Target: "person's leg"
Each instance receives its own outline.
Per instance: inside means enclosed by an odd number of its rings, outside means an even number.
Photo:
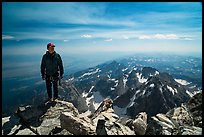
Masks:
[[[52,84],[50,80],[46,80],[46,85],[48,97],[48,99],[51,99],[52,97]]]
[[[54,99],[57,99],[58,97],[58,79],[56,77],[53,82],[54,94]]]

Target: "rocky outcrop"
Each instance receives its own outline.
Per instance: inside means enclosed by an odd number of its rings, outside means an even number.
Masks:
[[[194,125],[200,127],[202,127],[202,93],[198,93],[192,97],[187,103],[186,106],[191,114],[191,115],[193,119]]]
[[[135,133],[139,135],[144,135],[146,131],[147,125],[147,114],[144,112],[139,113],[136,117],[137,118],[133,121],[134,129]]]
[[[3,126],[3,122],[2,125],[2,130],[3,134],[6,134],[21,135],[19,134],[28,135],[34,134],[39,135],[43,135],[62,134],[68,135],[72,134],[67,131],[68,130],[63,130],[61,127],[59,118],[61,113],[64,112],[69,112],[74,114],[78,114],[78,110],[73,106],[73,104],[68,102],[56,100],[55,102],[47,102],[39,106],[35,107],[31,106],[19,107],[17,111],[16,110],[16,115],[11,117],[9,122],[7,123],[11,124],[12,128],[10,128],[10,133],[6,127],[6,122]],[[15,122],[16,123],[12,122],[12,119],[16,119]],[[21,126],[17,129],[16,126]]]
[[[19,107],[17,111],[15,116],[3,118],[2,121],[2,134],[5,135],[133,135],[136,133],[128,127],[124,125],[119,122],[119,117],[115,114],[112,108],[112,103],[114,102],[110,99],[105,99],[94,113],[88,116],[84,116],[78,112],[72,103],[64,101],[58,100],[52,102],[48,102],[44,103],[37,107],[33,106],[29,106]]]
[[[61,126],[64,130],[65,129],[74,135],[96,135],[95,131],[95,127],[91,124],[90,120],[85,118],[80,118],[79,115],[80,114],[74,115],[73,114],[68,112],[65,112],[61,114],[60,119]]]
[[[147,135],[202,135],[202,129],[199,124],[200,122],[202,126],[202,111],[201,109],[195,110],[193,112],[192,108],[197,108],[197,106],[201,106],[202,104],[202,98],[201,94],[203,93],[198,93],[200,94],[197,94],[189,100],[187,104],[182,104],[180,107],[174,108],[169,111],[165,114],[162,114],[160,113],[155,116],[151,117],[151,118],[148,124],[146,132]],[[195,117],[192,117],[196,114],[199,114]]]
[[[145,135],[147,126],[147,116],[146,112],[140,112],[135,118],[135,120],[131,119],[126,120],[125,125],[129,127],[138,135]]]
[[[119,118],[114,112],[114,111],[112,108],[112,102],[114,102],[110,99],[105,99],[98,108],[93,114],[87,117],[80,117],[77,115],[74,116],[69,113],[66,112],[61,114],[60,121],[61,119],[61,124],[62,128],[64,128],[75,135],[134,135],[135,133],[128,127],[118,122]]]
[[[183,104],[179,107],[174,108],[169,111],[165,114],[160,113],[153,116],[148,120],[147,112],[142,112],[138,113],[134,119],[128,117],[126,118],[120,117],[114,113],[113,107],[113,103],[112,99],[108,98],[102,101],[98,108],[95,112],[88,115],[84,115],[77,110],[72,103],[64,101],[58,100],[51,102],[47,102],[37,107],[33,106],[29,106],[19,107],[14,116],[2,118],[2,134],[5,135],[202,135],[202,128],[198,126],[202,125],[202,110],[198,109],[202,104],[202,94],[198,93],[185,104]]]
[[[129,128],[130,127],[124,125],[119,122],[119,116],[115,114],[113,109],[112,106],[113,101],[110,99],[105,99],[96,111],[95,116],[94,114],[91,118],[93,122],[93,123],[97,123],[96,129],[97,133],[97,135],[135,135],[135,132]]]

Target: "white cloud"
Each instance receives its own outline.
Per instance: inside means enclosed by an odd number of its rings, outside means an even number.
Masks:
[[[129,37],[125,35],[123,35],[124,40],[125,39],[129,39]]]
[[[151,38],[158,39],[167,39],[166,35],[162,34],[156,34]]]
[[[2,40],[9,39],[13,39],[15,37],[7,35],[2,35]]]
[[[179,39],[179,37],[177,35],[173,34],[167,34],[166,37],[168,39]]]
[[[83,38],[91,38],[92,36],[93,35],[86,34],[84,35],[80,36]]]
[[[142,35],[137,38],[141,39],[151,39],[151,36],[146,35]]]
[[[62,41],[67,42],[70,41],[66,39]]]
[[[109,42],[113,40],[111,39],[106,39],[105,41]]]
[[[156,39],[179,39],[179,37],[175,34],[165,34],[167,35],[163,34],[156,34],[152,37]]]
[[[191,38],[185,37],[187,38],[182,39],[185,40],[194,40]]]
[[[143,35],[137,37],[140,39],[181,39],[175,34],[156,34],[152,35]]]

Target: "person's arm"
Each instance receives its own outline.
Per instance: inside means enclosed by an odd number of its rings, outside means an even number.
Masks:
[[[45,56],[42,57],[41,66],[41,76],[44,81],[45,77]]]
[[[59,56],[59,64],[60,76],[62,79],[64,72],[64,70],[62,60],[60,54]]]

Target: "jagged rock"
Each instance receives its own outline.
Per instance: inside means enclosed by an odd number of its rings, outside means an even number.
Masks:
[[[193,126],[186,126],[178,128],[180,129],[181,136],[182,135],[202,135],[202,128]]]
[[[194,124],[196,126],[202,127],[202,93],[198,93],[192,97],[187,103],[186,105],[193,118]]]
[[[50,134],[51,131],[57,127],[60,127],[60,117],[61,113],[66,112],[72,113],[73,115],[78,116],[78,110],[74,107],[72,103],[67,102],[58,100],[56,100],[55,105],[50,107],[45,114],[40,117],[40,121],[42,121],[41,125],[38,127],[37,128],[37,132],[41,135],[46,135]]]
[[[26,129],[21,130],[20,129],[16,135],[37,135],[29,129],[28,128],[24,128]]]
[[[202,102],[199,98],[199,96],[200,96],[201,99],[203,97],[197,94],[196,96],[191,98],[188,102],[189,103],[191,102],[191,104],[183,104],[182,103],[180,107],[174,108],[170,110],[165,114],[158,114],[155,116],[151,117],[151,119],[148,125],[146,133],[148,135],[191,135],[202,135],[202,128],[198,127],[197,128],[194,124],[194,119],[192,118],[193,114],[190,112],[195,112],[193,111],[188,109],[191,108],[198,108],[196,107],[189,107],[192,106],[198,106],[202,105]],[[202,110],[198,110],[201,112],[196,112],[198,114],[197,117],[201,117],[200,121],[201,119],[202,121]]]
[[[17,118],[13,117],[4,118],[2,124],[3,128],[2,129],[2,134],[15,134],[13,135],[20,134],[28,135],[33,134],[41,135],[58,134],[65,134],[69,135],[72,134],[68,132],[61,128],[60,121],[59,117],[61,113],[66,112],[71,113],[76,116],[78,116],[78,110],[74,107],[72,103],[67,102],[58,100],[57,100],[53,102],[47,102],[38,106],[31,106],[19,107],[17,111],[16,112]]]
[[[67,130],[71,133],[75,135],[94,135],[96,134],[95,129],[95,127],[85,121],[81,119],[75,115],[75,117],[73,114],[66,112],[65,112],[60,115],[60,120],[61,126],[62,128]]]
[[[60,118],[61,126],[62,128],[67,130],[71,133],[75,135],[133,135],[135,134],[133,130],[126,126],[121,124],[118,122],[119,118],[114,112],[113,108],[112,110],[112,105],[113,101],[110,99],[108,98],[104,100],[95,112],[94,114],[88,117],[87,116],[81,117],[78,115],[74,115],[71,113],[65,112],[61,114]]]
[[[63,129],[60,127],[55,127],[50,133],[49,135],[74,135],[65,129]]]
[[[105,119],[99,119],[97,125],[96,130],[96,134],[99,135],[107,135],[107,132],[105,128],[105,121],[106,123]]]
[[[136,117],[136,118],[133,122],[134,130],[137,135],[144,135],[146,131],[147,125],[147,114],[144,112],[140,112]]]
[[[168,124],[171,126],[172,126],[173,129],[175,126],[171,120],[166,116],[168,115],[162,114],[157,114],[156,116],[158,119],[159,120]]]
[[[158,123],[159,122],[154,119],[153,118],[152,116],[148,123],[146,131],[146,133],[144,134],[149,135],[162,135],[162,126]]]
[[[160,131],[162,135],[171,135],[174,129],[174,124],[172,122],[171,123],[169,119],[162,114],[157,115],[159,114],[157,114],[156,117],[152,117],[152,119],[158,123],[162,128],[160,130],[162,131]]]
[[[140,135],[144,135],[146,131],[147,125],[147,116],[146,112],[140,112],[135,118],[135,120],[131,119],[127,119],[124,124],[129,127],[129,128],[135,132],[135,134]]]
[[[121,124],[117,122],[111,123],[113,122],[108,122],[104,125],[106,125],[107,134],[110,135],[135,135],[134,131],[130,130],[130,128]]]
[[[202,129],[193,125],[194,123],[190,113],[185,104],[180,107],[175,108],[164,114],[158,114],[152,117],[147,125],[147,116],[146,112],[141,112],[134,118],[136,119],[125,118],[122,120],[119,116],[115,114],[112,107],[113,102],[111,98],[107,98],[102,101],[97,110],[93,114],[88,116],[80,115],[78,111],[72,103],[64,101],[57,100],[54,102],[48,102],[39,106],[35,107],[29,106],[19,108],[16,114],[21,118],[17,119],[9,130],[5,128],[10,126],[8,122],[12,121],[11,117],[3,118],[2,127],[2,134],[27,135],[86,135],[146,135],[144,134],[151,135],[198,135],[202,134]],[[12,126],[13,128],[11,131]]]
[[[96,127],[97,135],[129,135],[133,135],[135,134],[133,130],[132,130],[128,127],[119,123],[119,117],[115,114],[113,108],[112,110],[112,105],[113,101],[110,99],[105,99],[101,104],[97,110],[96,111],[95,115],[91,118],[93,121],[93,123],[97,123],[97,129]]]
[[[184,125],[185,124],[193,126],[194,125],[193,120],[193,119],[189,113],[188,112],[188,111],[185,106],[181,106],[181,107],[174,108],[173,113],[171,117],[174,121],[180,125]]]

